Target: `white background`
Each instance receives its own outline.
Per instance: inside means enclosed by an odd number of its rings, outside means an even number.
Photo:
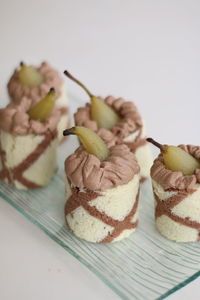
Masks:
[[[66,68],[86,83],[93,93],[104,96],[110,94],[134,100],[138,106],[146,122],[149,135],[153,137],[162,143],[175,144],[183,143],[200,144],[199,134],[200,92],[200,0],[153,0],[149,1],[137,0],[94,0],[48,1],[40,0],[28,1],[0,0],[0,96],[1,106],[8,101],[6,93],[6,83],[14,68],[22,60],[28,63],[37,63],[45,59],[62,71]],[[88,299],[119,299],[116,295],[97,278],[75,259],[6,203],[0,200],[0,300],[19,300]],[[200,278],[168,298],[172,300],[187,299],[195,300],[200,298]],[[88,97],[76,86],[69,81],[69,93],[82,97],[85,102]]]

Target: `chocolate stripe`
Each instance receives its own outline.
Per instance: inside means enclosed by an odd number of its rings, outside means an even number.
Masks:
[[[0,179],[3,180],[5,178],[7,178],[9,184],[13,183],[12,182],[12,179],[9,172],[8,168],[6,166],[6,155],[5,151],[2,150],[1,141],[0,142],[0,157],[2,165],[2,170],[0,172]]]
[[[140,183],[144,183],[147,179],[147,177],[141,177],[140,179]]]
[[[36,189],[41,187],[41,185],[39,185],[27,179],[21,175],[18,175],[17,178],[18,181],[25,186],[30,189]]]
[[[141,140],[142,131],[142,127],[140,127],[139,130],[139,132],[134,141],[130,142],[122,142],[127,145],[132,152],[135,153],[136,149],[141,146],[147,143],[146,138],[142,139]]]
[[[65,207],[65,215],[72,214],[73,216],[73,211],[77,209],[78,207],[82,206],[91,216],[96,218],[108,225],[112,227],[114,227],[113,231],[106,236],[101,242],[102,243],[109,243],[118,236],[120,235],[123,230],[128,229],[132,229],[136,227],[137,226],[137,222],[132,223],[131,220],[132,218],[135,214],[137,210],[139,199],[139,191],[136,197],[136,199],[132,208],[128,215],[121,221],[115,219],[98,210],[95,206],[90,206],[89,202],[95,199],[99,196],[101,196],[101,194],[88,190],[84,192],[80,192],[78,188],[72,188],[72,194],[67,201]],[[68,223],[67,222],[68,227],[70,227]]]
[[[135,153],[137,149],[138,148],[146,144],[146,142],[147,144],[146,139],[142,139],[137,142],[125,142],[125,143],[129,148],[131,151],[131,152]]]
[[[109,243],[111,242],[118,236],[126,229],[133,229],[137,227],[138,223],[138,221],[137,221],[133,223],[132,224],[131,219],[135,214],[137,210],[139,201],[139,190],[138,193],[132,209],[128,215],[126,216],[124,220],[120,222],[117,226],[115,226],[114,230],[105,237],[101,242],[102,243]]]
[[[111,232],[113,233],[109,233],[101,242],[102,243],[110,243],[117,237],[121,234],[123,230],[128,229],[133,229],[137,227],[138,223],[138,221],[135,221],[137,222],[127,224],[125,228],[121,228],[117,227]]]
[[[0,179],[3,180],[7,178],[9,183],[13,185],[14,185],[14,179],[18,181],[29,189],[33,189],[41,187],[41,185],[39,185],[23,177],[23,172],[29,168],[33,163],[39,159],[39,158],[44,152],[50,144],[52,140],[56,138],[57,134],[57,130],[52,131],[54,132],[47,132],[44,136],[44,137],[43,141],[39,144],[38,145],[35,150],[28,155],[25,160],[22,161],[19,165],[12,169],[8,169],[6,166],[6,160],[5,153],[2,149],[0,152],[0,155],[2,163],[3,169],[0,173]],[[10,174],[12,174],[14,178],[11,178]],[[1,143],[0,146],[1,148]]]
[[[107,225],[114,227],[116,227],[122,223],[124,221],[120,221],[113,218],[107,215],[103,212],[99,211],[95,206],[90,206],[88,203],[82,202],[82,207],[92,216],[98,219],[103,222]]]
[[[47,134],[45,134],[43,141],[39,144],[38,145],[35,150],[28,155],[25,160],[21,162],[18,166],[13,169],[12,171],[14,174],[14,178],[18,179],[16,178],[19,176],[17,175],[22,173],[34,163],[41,155],[46,149],[54,138],[55,138],[57,134],[56,130],[55,130],[52,132],[49,131]]]
[[[72,191],[72,194],[67,201],[65,207],[65,215],[72,213],[75,209],[82,205],[82,202],[86,202],[93,200],[99,196],[100,196],[100,194],[89,190],[86,192],[80,192],[78,188],[73,187],[71,191]]]
[[[63,106],[59,108],[60,112],[61,112],[61,116],[66,115],[64,114],[68,114],[69,110],[67,107],[66,107]]]
[[[156,208],[156,217],[158,217],[166,213],[164,212],[169,211],[179,204],[186,196],[187,198],[188,193],[184,191],[182,191],[174,195],[166,200],[163,201],[159,199],[159,198],[154,192],[155,199],[157,203]]]
[[[165,215],[167,216],[172,220],[182,225],[198,230],[198,236],[197,241],[200,241],[200,223],[192,220],[188,217],[183,218],[178,216],[173,213],[172,214],[172,209],[178,205],[181,202],[190,194],[194,193],[197,190],[190,190],[190,192],[182,191],[179,192],[166,200],[161,200],[154,192],[155,201],[156,199],[155,217],[157,218],[163,216],[161,215]]]

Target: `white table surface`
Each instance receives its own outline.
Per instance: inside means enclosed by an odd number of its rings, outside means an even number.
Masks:
[[[163,143],[177,144],[182,143],[200,144],[198,133],[200,102],[200,37],[199,33],[200,25],[200,2],[196,0],[169,0],[163,1],[157,0],[123,0],[91,0],[51,1],[38,0],[30,1],[26,0],[20,1],[0,0],[0,92],[1,106],[8,101],[5,85],[13,69],[22,60],[28,63],[38,63],[44,59],[50,62],[62,71],[67,68],[86,83],[94,93],[103,95],[112,94],[116,96],[123,96],[136,102],[146,121],[149,135]],[[82,299],[107,299],[114,300],[120,299],[93,274],[63,249],[21,215],[16,210],[0,199],[0,300],[7,300]],[[171,300],[200,299],[200,277],[168,298]],[[69,82],[69,92],[88,100],[86,96],[77,86]]]

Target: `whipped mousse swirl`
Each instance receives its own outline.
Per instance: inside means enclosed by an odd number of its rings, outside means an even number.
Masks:
[[[186,191],[193,189],[196,183],[200,183],[200,169],[196,169],[192,175],[183,175],[183,173],[182,172],[178,172],[172,171],[166,168],[164,162],[162,153],[160,153],[160,154],[156,160],[155,160],[151,169],[151,175],[153,180],[154,180],[161,185],[164,189],[165,190],[188,190]],[[184,150],[197,159],[200,160],[200,146],[186,145],[179,145],[180,148]]]
[[[71,155],[66,159],[65,163],[65,167],[66,175],[70,182],[77,187],[81,189],[86,188],[95,191],[104,191],[108,189],[116,187],[119,185],[126,184],[133,178],[135,174],[139,173],[140,168],[133,153],[131,153],[129,149],[126,145],[122,144],[120,145],[112,146],[110,149],[110,154],[106,161],[101,162],[97,157],[89,153],[81,146]]]
[[[27,112],[31,107],[32,103],[31,99],[24,97],[21,100],[20,104],[13,103],[9,104],[6,108],[0,110],[0,129],[15,135],[39,134],[44,134],[48,131],[54,131],[57,127],[61,114],[60,110],[56,108],[54,109],[48,119],[44,122],[39,121],[30,119],[30,117]]]
[[[19,70],[17,69],[15,70],[8,83],[8,92],[13,101],[17,103],[21,103],[21,100],[24,96],[30,98],[32,101],[32,106],[36,103],[47,94],[50,89],[50,88],[54,88],[56,93],[56,98],[58,98],[61,94],[61,88],[63,84],[63,80],[60,75],[58,71],[53,68],[52,67],[49,63],[45,62],[44,62],[38,67],[37,67],[32,66],[41,74],[43,78],[43,82],[38,86],[33,88],[27,86],[21,83],[19,77]]]
[[[112,129],[112,133],[116,136],[119,141],[125,138],[130,134],[136,131],[142,127],[143,126],[141,117],[134,103],[129,101],[126,101],[122,98],[115,98],[112,96],[107,96],[104,101],[118,113],[121,119]],[[93,120],[91,120],[91,113],[90,115],[91,106],[88,102],[85,107],[82,107],[78,109],[74,116],[76,125],[79,126],[84,126],[94,131],[98,130],[97,122]]]

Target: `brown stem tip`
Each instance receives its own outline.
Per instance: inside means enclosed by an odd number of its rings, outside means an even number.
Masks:
[[[49,91],[49,93],[54,93],[55,91],[54,87],[51,87]]]
[[[75,127],[74,127],[67,129],[63,131],[63,135],[66,136],[71,135],[75,135]]]
[[[23,67],[24,66],[24,62],[22,60],[20,63],[20,67]]]
[[[161,144],[157,142],[153,139],[151,138],[147,138],[146,140],[154,145],[159,148],[162,152],[166,150],[165,149],[164,145]]]

